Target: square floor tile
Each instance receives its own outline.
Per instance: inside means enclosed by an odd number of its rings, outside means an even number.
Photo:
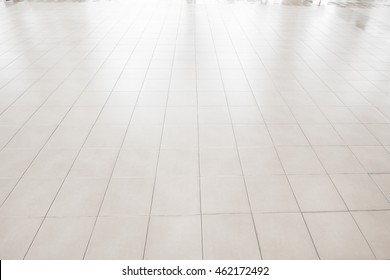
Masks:
[[[315,146],[317,145],[324,146],[343,145],[344,143],[337,132],[336,131],[331,125],[325,124],[307,124],[305,125],[301,125],[301,128],[311,145]]]
[[[383,147],[365,146],[357,146],[355,147],[351,147],[351,150],[362,164],[367,172],[372,173],[390,173],[390,152]]]
[[[253,221],[250,214],[224,214],[222,215],[207,215],[203,216],[203,235],[204,257],[206,259],[214,259],[218,260],[225,259],[259,259],[261,258]]]
[[[317,146],[319,147],[314,147],[314,149],[326,170],[330,174],[356,173],[364,173],[365,171],[364,169],[357,159],[347,146],[328,146],[330,147],[322,146]]]
[[[352,214],[356,221],[359,227],[367,240],[375,255],[379,259],[388,259],[390,254],[390,211],[366,211],[364,212],[353,212]]]
[[[121,178],[123,179],[113,178],[109,185],[101,207],[100,215],[103,216],[125,217],[137,215],[149,215],[152,201],[154,178]]]
[[[264,125],[234,125],[234,131],[238,147],[247,147],[268,146],[272,146],[273,144],[270,135],[266,126]]]
[[[331,211],[346,211],[347,209],[343,201],[336,188],[330,179],[327,175],[290,175],[288,177],[298,203],[302,212]]]
[[[310,259],[318,259],[316,251],[304,221],[300,213],[278,213],[276,214],[256,214],[254,216],[263,258],[266,259],[285,259],[289,260],[294,259],[301,259],[305,260]]]
[[[298,125],[269,125],[268,127],[271,136],[275,145],[278,146],[302,146],[307,145],[309,144],[306,138],[301,129]]]
[[[198,129],[196,125],[165,125],[164,128],[163,135],[161,143],[161,148],[177,148],[190,149],[198,147]]]
[[[252,211],[257,213],[274,212],[298,212],[299,210],[296,200],[285,175],[261,175],[259,176],[245,176],[245,179],[248,191]]]
[[[223,176],[242,175],[242,171],[241,169],[240,162],[236,148],[205,148],[200,150],[200,168],[201,176],[209,177],[210,176]]]
[[[381,190],[388,200],[390,201],[390,174],[371,174],[371,177],[377,185]]]
[[[4,260],[18,260],[23,259],[32,241],[42,222],[43,218],[0,218],[0,258]]]
[[[108,178],[111,176],[113,168],[117,158],[118,153],[118,149],[108,149],[103,148],[101,149],[89,148],[85,148],[80,151],[80,153],[75,161],[73,166],[69,174],[70,177],[87,178]]]
[[[157,172],[157,176],[199,176],[199,168],[198,149],[161,149],[160,152],[158,165]]]
[[[0,209],[0,216],[7,217],[41,217],[45,216],[49,208],[62,184],[63,179],[22,179],[13,190]]]
[[[245,183],[243,177],[203,177],[201,180],[201,192],[202,214],[235,213],[249,213],[250,211],[249,203]]]
[[[9,178],[0,178],[0,205],[2,205],[5,200],[11,192],[15,186],[18,181],[18,179],[14,178],[15,179]]]
[[[114,170],[113,175],[114,178],[125,177],[147,177],[155,175],[158,157],[158,149],[122,149],[117,160]]]
[[[183,259],[187,260],[192,259],[202,259],[201,222],[201,217],[197,215],[195,216],[152,216],[150,221],[148,234],[145,251],[145,259],[175,259],[173,260]]]
[[[109,260],[107,259],[117,260],[121,259],[126,260],[134,259],[135,260],[139,260],[143,258],[144,247],[145,243],[148,219],[148,216],[138,216],[134,217],[99,217],[92,235],[85,257],[86,259]]]
[[[365,260],[375,258],[371,250],[351,215],[347,212],[329,212],[327,213],[308,213],[304,214],[304,217],[318,252],[321,259],[365,259]]]
[[[277,150],[281,161],[285,170],[286,174],[324,174],[325,171],[317,157],[311,147],[295,147],[278,147]]]
[[[332,175],[331,178],[339,191],[345,202],[350,210],[369,210],[388,209],[390,208],[390,204],[381,191],[367,174],[341,174],[337,175]]]
[[[224,147],[235,147],[236,145],[235,136],[231,125],[200,125],[199,128],[199,144],[201,148]]]
[[[189,215],[200,214],[200,187],[199,179],[195,176],[182,176],[178,177],[157,177],[154,190],[152,210],[152,215]]]
[[[339,124],[334,126],[344,141],[347,145],[380,145],[380,144],[376,138],[367,130],[364,125],[360,124]]]
[[[244,174],[247,175],[274,174],[284,174],[284,171],[282,167],[279,159],[274,147],[271,146],[267,147],[240,147],[239,150],[240,157]]]
[[[101,205],[108,183],[108,179],[86,179],[70,178],[64,182],[49,211],[48,216],[55,216],[59,217],[66,216],[81,217],[92,216],[96,216]]]
[[[83,218],[46,218],[43,223],[36,236],[26,256],[26,259],[48,260],[53,259],[58,260],[62,259],[66,260],[75,259],[82,259],[84,255],[93,227],[96,218],[89,218],[85,217]]]

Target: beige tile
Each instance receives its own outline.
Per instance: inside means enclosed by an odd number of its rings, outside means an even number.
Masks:
[[[60,149],[43,149],[34,160],[31,165],[25,173],[24,178],[65,178],[67,175],[77,155],[78,150]]]
[[[383,193],[390,202],[390,174],[370,174],[371,178],[372,178]]]
[[[344,143],[343,141],[338,134],[333,128],[331,125],[325,124],[316,124],[312,125],[309,124],[305,125],[301,125],[301,127],[304,133],[309,141],[311,145],[323,145],[328,146],[339,145],[343,145]]]
[[[341,174],[337,175],[332,175],[331,178],[339,191],[345,202],[350,210],[369,210],[386,209],[390,209],[390,204],[378,187],[375,184],[368,175],[364,174]]]
[[[268,147],[263,147],[247,148],[245,147],[239,148],[239,152],[242,165],[243,171],[245,175],[275,174],[284,174],[284,171],[282,167],[279,159],[274,147],[270,146]]]
[[[153,192],[154,178],[126,178],[121,179],[112,179],[108,187],[101,209],[100,216],[118,216],[149,215]]]
[[[141,260],[143,256],[148,220],[148,216],[138,216],[134,217],[128,217],[124,218],[120,217],[102,217],[98,218],[94,231],[85,256],[86,259],[103,260],[111,259],[112,260]]]
[[[119,148],[122,144],[126,130],[127,126],[125,125],[100,125],[96,124],[93,128],[85,144],[85,147],[92,148]]]
[[[390,173],[390,152],[383,147],[365,146],[357,146],[355,147],[351,147],[351,150],[362,164],[368,173]]]
[[[305,260],[312,259],[318,259],[316,251],[304,221],[300,213],[279,213],[275,214],[255,214],[254,217],[262,253],[263,259],[284,259],[288,260],[297,259]]]
[[[0,178],[0,205],[4,204],[3,203],[17,183],[18,179],[14,178]]]
[[[174,125],[175,124],[192,125],[196,125],[197,123],[198,116],[197,112],[196,107],[167,107],[167,108],[165,116],[165,123],[168,124]]]
[[[271,136],[275,145],[278,146],[298,146],[307,145],[309,144],[305,136],[302,132],[302,131],[298,125],[269,125],[268,127]]]
[[[46,106],[39,108],[37,112],[30,118],[26,124],[27,125],[34,125],[47,126],[58,125],[67,113],[69,109],[67,106],[49,106],[45,107]]]
[[[224,93],[212,93],[214,92],[209,93],[207,92],[202,94],[201,92],[198,92],[198,102],[199,106],[203,107],[208,106],[227,106],[227,103],[226,98]]]
[[[234,125],[234,131],[238,147],[247,147],[268,146],[272,146],[273,144],[269,133],[265,125]]]
[[[229,124],[231,123],[229,113],[229,111],[227,107],[215,107],[209,106],[211,107],[200,107],[198,108],[198,112],[199,124]]]
[[[277,151],[285,171],[288,174],[324,174],[325,171],[317,157],[312,148],[307,146],[306,147],[278,147]]]
[[[200,150],[200,166],[201,176],[223,176],[242,175],[239,158],[237,152],[235,148],[206,148]]]
[[[298,123],[303,124],[326,124],[329,122],[322,112],[315,106],[293,106],[290,108],[292,112]]]
[[[198,149],[161,149],[160,152],[158,165],[157,172],[157,176],[198,176],[199,174]]]
[[[165,260],[170,259],[182,259],[186,260],[195,259],[202,259],[201,236],[201,223],[200,216],[196,215],[194,216],[152,216],[150,221],[145,253],[145,259],[156,259],[154,260],[163,259]]]
[[[75,106],[88,107],[88,106],[95,107],[99,107],[99,106],[103,107],[111,92],[107,91],[86,91],[84,92],[83,92],[81,96],[80,96],[75,104]]]
[[[244,125],[251,124],[263,124],[264,122],[262,115],[257,106],[242,106],[240,107],[229,107],[230,115],[231,115],[232,123],[237,125],[240,124]]]
[[[318,252],[321,259],[353,259],[373,259],[374,257],[368,245],[356,224],[355,224],[354,220],[348,212],[329,212],[325,213],[308,213],[304,214],[304,217]]]
[[[159,125],[163,124],[165,111],[165,108],[161,107],[136,107],[134,110],[133,115],[131,121],[131,125]]]
[[[96,218],[84,218],[46,218],[43,224],[33,242],[26,256],[26,259],[48,260],[50,259],[59,260],[82,259],[84,255],[93,227]]]
[[[253,221],[250,214],[224,214],[220,215],[203,215],[203,235],[204,257],[206,259],[222,260],[237,259],[243,259],[247,260],[252,259],[261,259],[260,253],[254,226]]]
[[[366,211],[364,212],[353,212],[352,214],[356,221],[359,227],[367,240],[375,255],[379,259],[389,259],[390,255],[390,211]]]
[[[114,165],[117,158],[118,149],[99,149],[85,148],[80,151],[80,153],[74,163],[69,175],[70,177],[85,178],[108,178],[111,176]]]
[[[45,147],[49,149],[80,149],[85,141],[91,129],[92,125],[92,124],[85,125],[60,125],[50,138],[48,142]]]
[[[56,126],[24,126],[12,139],[7,145],[7,148],[22,149],[40,149],[50,137]]]
[[[138,92],[112,92],[112,93],[108,99],[106,105],[107,106],[133,106],[137,103],[136,102],[138,96]]]
[[[22,179],[17,185],[0,209],[0,216],[7,217],[23,216],[24,217],[40,217],[45,216],[49,208],[62,184],[62,179],[32,179]]]
[[[199,128],[199,144],[201,148],[224,147],[236,147],[235,137],[233,131],[232,125],[200,125]]]
[[[51,207],[48,216],[64,217],[63,216],[77,217],[96,216],[98,212],[104,196],[107,187],[108,181],[107,179],[82,179],[70,178],[65,181]]]
[[[317,154],[323,165],[329,174],[357,173],[364,173],[365,171],[364,169],[357,159],[347,146],[337,146],[330,147],[322,146],[324,147],[317,146],[319,147],[314,147],[315,151]]]
[[[25,171],[33,160],[37,153],[35,150],[15,149],[10,149],[4,148],[0,153],[0,177],[6,177],[19,178]]]
[[[245,179],[251,204],[252,211],[257,213],[272,212],[298,212],[299,209],[286,176],[282,175],[262,175],[260,176],[245,176]]]
[[[26,122],[35,112],[38,108],[39,107],[33,106],[11,106],[5,111],[3,113],[0,117],[0,125],[20,125]]]
[[[302,212],[311,211],[315,212],[320,211],[346,211],[347,209],[344,203],[337,190],[330,179],[327,175],[290,175],[288,178]]]
[[[245,184],[243,177],[204,177],[201,179],[202,211],[203,214],[238,213],[250,213],[250,209]]]
[[[98,107],[73,107],[68,113],[64,119],[61,124],[65,126],[86,125],[90,125],[94,124],[102,108]]]
[[[367,125],[366,125],[368,129],[383,145],[390,145],[390,125],[388,124],[369,124]]]
[[[260,109],[265,122],[265,123],[270,124],[292,124],[296,123],[296,121],[290,110],[287,106],[261,106]]]
[[[149,107],[158,106],[164,106],[167,104],[167,100],[168,94],[166,93],[153,92],[149,92],[145,93],[146,92],[141,92],[138,99],[137,106],[151,106]]]
[[[364,125],[360,124],[338,124],[340,125],[335,125],[335,128],[343,139],[346,144],[354,146],[359,145],[378,145],[380,144],[372,134],[366,129]]]
[[[370,106],[353,106],[355,107],[350,107],[350,109],[357,118],[363,123],[389,123],[389,121],[377,108]]]
[[[133,107],[104,107],[99,116],[96,123],[98,124],[119,125],[127,125],[130,121],[133,111]]]
[[[179,177],[157,177],[154,190],[152,211],[152,215],[189,215],[200,214],[200,193],[199,178],[196,176],[184,176]]]
[[[123,149],[120,153],[117,163],[114,170],[113,177],[146,177],[155,175],[158,156],[158,149]]]
[[[126,148],[159,148],[160,146],[162,130],[162,125],[150,125],[148,124],[140,125],[130,125],[124,140],[123,146]]]
[[[3,260],[22,260],[26,253],[42,221],[42,218],[0,218],[0,258]]]
[[[348,108],[339,106],[325,106],[327,107],[322,107],[320,108],[324,114],[330,122],[335,124],[338,123],[356,123],[360,122],[358,120]]]
[[[198,130],[197,126],[193,125],[165,125],[164,128],[161,145],[162,148],[198,148]]]
[[[175,106],[179,107],[184,106],[197,106],[197,96],[195,93],[183,94],[172,94],[172,92],[170,92],[167,106]]]
[[[0,125],[0,149],[4,148],[5,146],[12,138],[17,132],[19,128],[18,126],[8,125]]]

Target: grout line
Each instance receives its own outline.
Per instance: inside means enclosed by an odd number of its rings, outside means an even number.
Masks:
[[[204,235],[203,218],[202,195],[201,168],[200,159],[201,161],[200,148],[200,134],[199,111],[199,105],[198,82],[198,76],[197,53],[197,22],[196,18],[197,6],[195,5],[193,10],[195,15],[193,15],[192,23],[194,24],[194,44],[195,66],[196,96],[197,130],[197,144],[198,154],[197,152],[198,158],[198,175],[199,197],[199,206],[200,214],[201,236],[201,257],[203,261],[205,259],[204,254]]]
[[[165,107],[162,127],[160,139],[160,143],[157,157],[153,187],[151,200],[149,212],[149,217],[147,225],[147,229],[145,239],[143,254],[142,259],[145,260],[146,252],[148,241],[151,222],[152,213],[154,198],[155,191],[157,179],[157,175],[159,164],[162,146],[162,142],[163,138],[167,111],[170,93],[170,88],[172,80],[172,76],[174,65],[175,58],[176,54],[176,48],[177,44],[176,44],[179,32],[180,22],[182,14],[182,10],[183,2],[181,2],[180,7],[178,22],[177,23],[177,27],[175,39],[174,54],[172,60],[170,75],[168,92]],[[164,26],[165,26],[168,15],[172,10],[172,7],[170,7],[170,10],[166,11],[167,15],[165,16],[164,22],[160,31],[158,40],[156,42],[156,48]]]
[[[296,195],[291,185],[291,183],[287,175],[284,165],[283,165],[273,139],[271,136],[267,122],[264,119],[264,124],[270,136],[271,142],[272,140],[274,150],[278,158],[279,162],[280,165],[284,172],[284,175],[289,185],[291,191],[293,195],[297,206],[301,215],[303,221],[305,225],[310,238],[314,249],[318,258],[320,259],[320,257],[319,253],[307,224],[306,220],[303,214],[300,206],[296,197]],[[246,33],[242,27],[240,22],[234,14],[235,13],[232,13],[234,16],[245,36],[257,55],[258,55],[258,56],[261,62],[261,59],[254,47],[253,46],[252,42],[248,38]],[[262,114],[257,100],[254,95],[253,91],[246,74],[245,71],[243,71],[245,78],[247,82],[253,97],[257,105],[258,111],[259,109],[260,114]],[[237,55],[239,61],[242,69],[243,70],[243,66],[242,65],[241,60],[236,51],[236,55]],[[236,50],[235,46],[234,45],[232,41],[232,43],[235,49]]]
[[[77,159],[80,154],[82,149],[88,138],[88,137],[94,126],[94,124],[93,124],[90,129],[88,134],[85,139],[73,161],[67,173],[63,179],[61,184],[50,205],[46,212],[45,216],[42,221],[29,245],[28,249],[24,255],[23,259],[25,259],[35,240],[45,220],[61,189]],[[84,92],[84,91],[88,86],[93,79],[92,77],[89,82],[81,92],[79,96],[74,102],[67,113],[65,115],[60,122],[57,127],[58,128],[59,126],[65,118],[73,106],[73,105],[77,103],[77,102]],[[103,41],[106,36],[103,36],[95,46],[94,49],[98,46],[101,41]],[[95,124],[98,119],[104,107],[103,105],[102,108],[95,120]],[[118,20],[112,27],[110,30],[114,29],[114,27],[122,20]],[[95,74],[101,69],[104,64],[103,62]],[[49,138],[42,148],[41,150],[43,149],[45,145],[49,140],[51,138]],[[109,55],[108,55],[105,60],[106,62],[109,56]],[[109,98],[108,96],[106,101],[106,103]],[[105,34],[108,35],[109,31]],[[110,52],[113,53],[114,49]],[[27,168],[25,172],[29,169]],[[118,43],[119,45],[119,40]]]
[[[73,105],[72,104],[67,112],[66,112],[57,125],[52,125],[56,127],[55,128],[51,133],[42,146],[37,152],[35,156],[33,157],[23,173],[20,176],[14,185],[14,186],[0,205],[0,209],[1,208],[22,179],[24,175],[46,145],[49,141],[51,137],[56,131],[71,109]],[[45,100],[40,106],[36,106],[38,107],[35,112],[30,115],[30,116],[20,127],[14,134],[7,142],[3,147],[1,151],[5,149],[6,147],[23,128],[35,115],[44,105],[45,103],[56,91],[66,80],[73,72],[76,68],[68,74],[68,75],[58,86]],[[96,48],[98,44],[96,44],[94,48],[89,52],[91,52]],[[84,90],[82,90],[78,98],[81,96]],[[76,103],[78,99],[74,102],[74,104]],[[95,30],[90,33],[92,33],[96,30],[94,29]]]
[[[230,123],[229,125],[231,126],[234,138],[235,146],[242,176],[243,181],[244,183],[248,204],[250,211],[251,218],[252,224],[256,239],[259,252],[260,258],[263,259],[263,255],[260,244],[258,236],[258,232],[256,226],[251,204],[248,191],[246,180],[245,178],[242,164],[239,150],[237,142],[237,138],[235,133],[234,126],[228,99],[226,93],[226,91],[224,81],[222,78],[222,74],[220,64],[218,58],[218,53],[215,44],[214,36],[213,35],[213,30],[210,21],[210,17],[208,12],[208,8],[206,5],[206,11],[208,23],[211,34],[212,42],[213,40],[214,51],[217,58],[218,67],[221,78],[226,104],[227,109],[229,113]],[[220,16],[222,21],[224,22],[221,16],[220,14]],[[230,34],[228,31],[229,35],[229,39],[230,38]],[[226,30],[226,26],[224,23],[225,28]]]

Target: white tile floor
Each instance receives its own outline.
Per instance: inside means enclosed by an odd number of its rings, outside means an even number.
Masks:
[[[282,1],[174,0],[103,0],[99,1],[28,1],[0,3],[0,259],[343,259],[390,259],[390,22],[388,1],[311,3],[297,0]]]

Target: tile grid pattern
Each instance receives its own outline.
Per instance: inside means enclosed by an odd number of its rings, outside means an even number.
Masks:
[[[290,182],[288,182],[290,188],[297,206],[301,215],[303,221],[307,229],[316,254],[319,259],[319,255],[316,247],[309,230],[307,226],[307,224],[301,208],[295,194]],[[241,62],[233,41],[227,27],[225,21],[224,24],[226,30],[227,30],[232,47],[233,46],[235,53],[238,58],[241,68],[243,68],[242,66],[242,62]],[[250,44],[253,47],[250,40],[246,35],[245,31],[242,28],[240,24],[239,20],[236,19],[235,23],[236,22],[239,24],[240,28]],[[282,167],[284,173],[287,174],[286,171],[283,166],[281,160],[279,156],[277,156],[280,163]],[[267,122],[265,125],[267,131],[270,136],[271,134]],[[249,82],[244,70],[244,69],[241,70],[243,71],[246,81],[249,85]],[[253,96],[254,100],[256,100],[255,95],[254,97],[253,91],[250,85],[249,86],[249,87]],[[257,101],[255,101],[256,105],[260,112],[261,115],[261,112],[260,107]],[[271,140],[274,146],[276,147],[275,143],[272,139],[272,137],[271,136]],[[259,247],[260,249],[260,242],[258,239]],[[259,60],[261,61],[261,59],[259,56]],[[298,125],[300,124],[297,121]],[[287,179],[289,181],[288,176]],[[222,15],[221,18],[223,18]]]
[[[60,193],[66,179],[65,178],[68,177],[71,170],[74,165],[85,145],[89,135],[91,134],[93,128],[96,124],[97,121],[99,117],[102,113],[103,109],[107,102],[108,98],[107,99],[104,105],[103,105],[98,114],[93,124],[89,130],[87,134],[88,135],[85,139],[73,161],[72,162],[71,166],[68,171],[68,172],[61,184],[52,201],[45,214],[44,218],[41,223],[36,234],[32,240],[30,246],[26,252],[26,254],[24,258],[28,257],[27,255],[38,233],[46,219],[47,219],[51,209],[57,198],[59,193]],[[81,94],[76,99],[73,104],[73,106],[76,104],[82,95],[85,89],[87,89],[88,87],[88,83],[82,91],[81,90]],[[66,117],[69,113],[71,109],[69,109],[62,119],[57,128],[61,125],[61,123]],[[51,257],[48,255],[39,255],[39,253],[38,252],[37,258],[46,258]],[[111,30],[115,30],[116,24],[120,22],[121,20],[120,18],[117,23],[115,23],[111,29]],[[131,23],[127,29],[127,31],[131,29]],[[132,24],[136,23],[136,22],[137,17],[133,22]],[[125,32],[121,38],[121,39],[125,36],[126,32]],[[95,221],[95,223],[96,223],[98,216],[98,214]],[[107,56],[106,60],[110,57],[108,56]],[[110,95],[113,94],[111,90]],[[114,48],[111,52],[111,54],[114,50]],[[94,50],[92,48],[91,52]],[[107,35],[109,32],[108,30]],[[103,36],[102,41],[104,38]],[[98,46],[99,44],[95,45]],[[54,129],[53,134],[55,131]],[[43,146],[42,149],[44,148]],[[54,218],[56,217],[51,217]],[[84,256],[85,258],[85,253]]]
[[[390,140],[388,43],[385,33],[378,32],[386,22],[380,8],[369,14],[373,19],[364,29],[349,22],[366,12],[347,18],[348,9],[258,5],[244,2],[190,1],[119,1],[108,2],[62,3],[29,3],[45,19],[44,25],[29,17],[30,25],[41,32],[32,35],[13,26],[10,18],[28,13],[24,2],[0,10],[2,25],[11,27],[0,33],[0,190],[0,258],[133,259],[260,259],[352,259],[389,258]],[[59,34],[61,18],[67,19],[65,28]],[[92,16],[85,18],[84,9]],[[56,17],[46,16],[54,12]]]

